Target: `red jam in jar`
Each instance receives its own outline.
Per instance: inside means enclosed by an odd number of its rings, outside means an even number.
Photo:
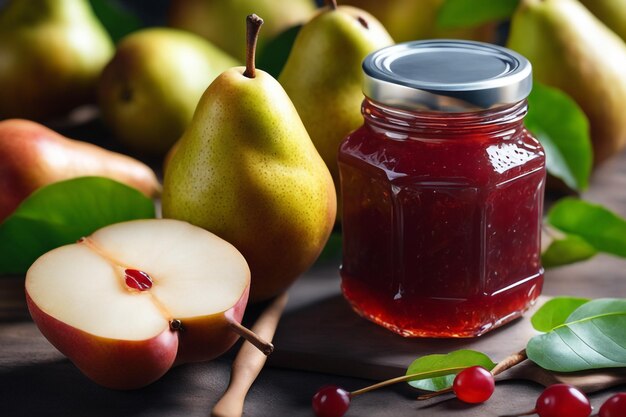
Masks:
[[[366,99],[363,104],[364,125],[345,139],[340,146],[339,159],[343,205],[342,226],[343,238],[342,291],[356,312],[376,323],[406,337],[471,337],[480,335],[521,315],[539,297],[543,280],[543,269],[540,262],[540,236],[545,174],[545,160],[542,145],[524,128],[523,119],[527,111],[526,98],[531,88],[531,66],[525,58],[505,48],[474,42],[440,40],[400,44],[377,51],[364,61]]]

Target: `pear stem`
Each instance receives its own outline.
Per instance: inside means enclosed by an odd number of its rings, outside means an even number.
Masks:
[[[273,344],[265,340],[252,331],[248,329],[236,321],[231,321],[230,324],[231,329],[237,334],[249,342],[267,356],[273,352],[274,348]]]
[[[255,78],[256,73],[255,62],[255,57],[257,44],[260,28],[264,20],[255,14],[252,14],[246,17],[247,29],[246,60],[246,68],[243,75],[249,78]]]
[[[337,5],[337,1],[335,0],[326,0],[327,7],[328,5],[332,10],[336,10],[338,6]]]
[[[266,357],[258,352],[251,344],[244,343],[241,347],[232,365],[230,382],[222,397],[215,405],[211,413],[211,417],[229,417],[242,416],[244,403],[247,393],[255,380],[261,371],[266,361]],[[285,292],[275,299],[261,314],[251,329],[256,333],[262,336],[268,340],[271,340],[275,333],[279,321],[287,302],[288,294]]]

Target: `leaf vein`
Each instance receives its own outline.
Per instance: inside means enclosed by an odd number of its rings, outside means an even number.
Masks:
[[[556,333],[564,344],[577,356],[585,363],[589,366],[591,366],[591,363],[577,352],[563,337],[559,332],[556,332]],[[575,334],[571,329],[570,330],[571,332]]]
[[[584,338],[579,335],[576,331],[572,329],[572,334],[591,350],[603,357],[607,360],[612,363],[618,364],[618,363],[601,352],[588,343]],[[588,362],[586,362],[590,365],[592,364]]]
[[[623,346],[614,339],[612,338],[610,334],[608,334],[604,331],[597,325],[595,321],[591,321],[592,325],[607,339],[614,344],[614,345],[623,350],[625,349],[625,346]]]
[[[565,323],[558,326],[552,330],[556,330],[565,327],[569,327],[572,325],[587,322],[585,321],[590,321],[599,318],[601,318],[613,316],[626,316],[626,312],[621,311],[619,312],[615,312],[605,313],[597,315],[587,317],[574,321]]]

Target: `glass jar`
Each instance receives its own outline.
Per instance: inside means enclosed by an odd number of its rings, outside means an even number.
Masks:
[[[364,125],[345,139],[340,146],[339,160],[343,206],[343,238],[342,289],[345,297],[359,314],[406,337],[467,337],[478,336],[521,315],[539,296],[543,281],[543,269],[540,262],[540,236],[545,174],[544,152],[538,141],[524,128],[523,119],[527,110],[526,98],[531,88],[531,66],[525,58],[505,48],[475,42],[440,40],[399,44],[375,52],[364,60],[366,98],[362,107]]]

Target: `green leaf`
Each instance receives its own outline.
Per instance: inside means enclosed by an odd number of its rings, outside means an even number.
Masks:
[[[74,242],[81,237],[86,236],[98,229],[107,225],[129,220],[155,217],[154,202],[135,189],[107,178],[95,177],[82,177],[51,184],[36,191],[19,206],[15,212],[0,225],[0,274],[23,274],[38,257],[54,248]]]
[[[568,197],[560,200],[549,210],[547,217],[548,223],[566,233],[579,236],[587,242],[598,251],[604,252],[626,258],[626,220],[618,215],[603,207],[583,200]]]
[[[547,170],[550,174],[563,180],[567,186],[575,190],[583,190],[587,189],[592,166],[593,153],[589,133],[589,123],[584,113],[572,99],[560,90],[535,82],[531,93],[528,98],[529,108],[525,121],[526,126],[539,140],[545,149]]]
[[[139,18],[132,13],[120,3],[114,0],[90,0],[94,12],[101,22],[115,43],[128,34],[144,26]]]
[[[565,234],[563,238],[557,239],[552,241],[549,246],[542,255],[542,263],[545,268],[551,268],[586,260],[591,258],[597,254],[597,250],[585,240],[579,236],[573,235]]]
[[[267,72],[274,77],[278,78],[288,58],[295,40],[302,26],[303,25],[297,25],[284,31],[268,42],[259,52],[257,60],[257,67]]]
[[[576,310],[567,318],[566,322],[547,333],[533,337],[527,345],[527,353],[529,358],[544,369],[559,372],[570,372],[603,368],[626,367],[626,310],[626,299],[597,299],[584,304]]]
[[[496,364],[487,356],[480,352],[469,350],[459,350],[446,354],[434,354],[421,357],[412,362],[407,369],[406,375],[454,367],[458,367],[462,369],[473,366],[481,366],[490,371]],[[450,387],[454,380],[456,374],[452,374],[433,378],[425,379],[408,382],[412,387],[429,391],[436,391]]]
[[[483,23],[507,19],[513,14],[520,0],[483,0],[479,1],[473,0],[446,0],[441,6],[438,11],[436,23],[438,27],[445,28],[457,28],[477,26]]]
[[[554,329],[555,327],[563,325],[571,314],[578,308],[589,301],[589,299],[572,297],[557,297],[548,301],[532,316],[531,321],[532,324],[535,329],[542,332],[548,332]]]
[[[603,298],[601,299],[596,299],[583,304],[579,308],[574,310],[569,316],[566,321],[567,323],[579,321],[600,314],[626,313],[626,299],[616,298]]]

